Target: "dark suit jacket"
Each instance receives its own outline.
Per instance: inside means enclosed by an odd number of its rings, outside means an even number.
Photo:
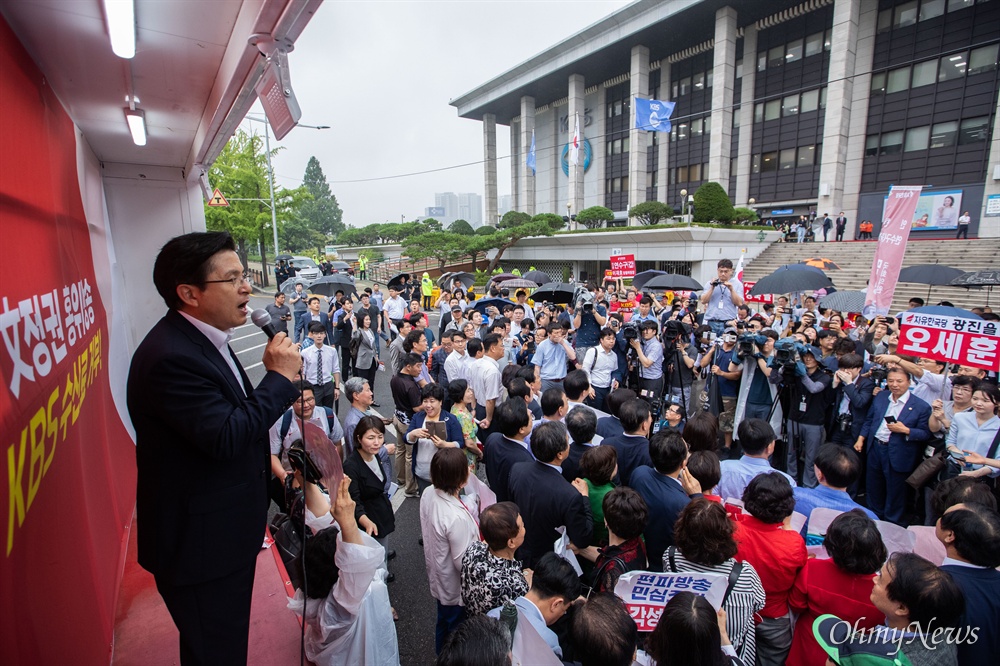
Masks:
[[[176,586],[210,581],[252,565],[261,547],[268,507],[269,450],[268,430],[297,397],[292,383],[278,373],[268,372],[255,390],[237,362],[246,392],[245,397],[232,371],[212,343],[178,312],[170,311],[155,325],[137,349],[130,366],[126,401],[136,433],[138,561],[146,570]]]
[[[619,419],[613,416],[607,416],[598,419],[596,433],[604,439],[606,439],[624,434],[624,430]]]
[[[515,441],[505,437],[500,433],[493,433],[487,439],[484,446],[484,461],[486,465],[487,477],[491,489],[497,495],[497,502],[510,501],[509,481],[512,467],[517,463],[534,461],[533,455],[523,446]]]
[[[562,468],[562,475],[566,480],[571,482],[576,478],[581,477],[580,471],[580,461],[584,453],[592,447],[590,445],[573,442],[570,446],[568,457],[563,461]]]
[[[344,473],[352,482],[349,488],[350,495],[356,504],[355,517],[367,516],[377,527],[379,537],[387,535],[394,531],[394,515],[391,503],[385,494],[385,482],[379,479],[362,458],[360,452],[355,449],[344,463]],[[392,479],[392,468],[387,458],[378,457],[384,477]]]
[[[519,508],[525,527],[525,540],[516,555],[525,567],[532,568],[542,555],[553,550],[554,541],[560,536],[555,529],[565,525],[570,541],[582,548],[589,546],[593,535],[593,520],[589,500],[564,479],[560,472],[538,461],[516,463],[510,474],[510,498]]]
[[[911,473],[921,461],[925,447],[923,443],[931,437],[928,422],[931,413],[930,406],[924,401],[911,393],[897,420],[911,429],[909,436],[892,432],[888,441],[890,463],[894,471],[901,473]],[[874,435],[878,430],[889,405],[890,392],[883,389],[874,399],[860,436],[865,437],[869,446],[879,446],[874,441]]]
[[[973,568],[964,566],[946,564],[940,568],[950,574],[964,593],[966,604],[965,612],[959,624],[963,632],[969,631],[964,627],[978,627],[976,642],[965,641],[958,644],[958,664],[992,664],[1000,650],[1000,632],[995,631],[1000,624],[1000,573],[994,569]]]
[[[659,571],[663,568],[662,558],[667,547],[674,544],[674,524],[678,516],[691,499],[684,491],[680,483],[660,473],[648,466],[641,466],[632,473],[631,486],[646,502],[649,516],[646,528],[644,532],[649,564],[652,570]]]
[[[852,423],[850,437],[852,443],[856,441],[862,430],[868,415],[874,397],[873,392],[875,385],[871,377],[859,376],[852,385],[840,384],[834,392],[834,398],[829,425],[831,436],[836,430],[840,403],[845,394],[850,398],[849,409],[852,416]]]
[[[649,452],[649,441],[646,437],[623,434],[619,436],[607,438],[602,441],[601,445],[613,446],[617,453],[618,475],[621,485],[629,486],[632,472],[641,465],[651,466],[653,465]]]

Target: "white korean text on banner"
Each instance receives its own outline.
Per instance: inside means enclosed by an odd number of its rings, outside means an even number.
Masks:
[[[634,254],[628,254],[626,255],[614,255],[610,257],[612,277],[617,278],[633,278],[636,274],[636,266]]]
[[[889,313],[904,255],[914,212],[922,189],[920,186],[893,186],[887,199],[876,251],[869,280],[866,302],[862,313],[870,320],[876,315],[885,315]]]
[[[1000,372],[1000,334],[997,322],[976,319],[907,312],[900,314],[900,330],[897,353],[914,355],[991,371]]]
[[[653,631],[667,602],[679,592],[686,591],[705,597],[716,610],[720,607],[728,582],[728,576],[714,573],[659,573],[640,571],[635,571],[621,575],[615,587],[615,594],[623,600],[639,631]]]

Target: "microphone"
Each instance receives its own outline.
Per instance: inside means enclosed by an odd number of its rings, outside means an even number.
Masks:
[[[273,339],[278,332],[272,323],[271,317],[265,309],[255,309],[251,314],[251,319],[252,323],[262,329],[269,339]]]

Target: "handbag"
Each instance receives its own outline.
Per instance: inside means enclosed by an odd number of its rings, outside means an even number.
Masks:
[[[906,480],[907,484],[914,489],[918,490],[923,487],[932,480],[937,478],[940,473],[945,470],[948,463],[948,455],[946,449],[942,449],[922,461],[914,470]]]

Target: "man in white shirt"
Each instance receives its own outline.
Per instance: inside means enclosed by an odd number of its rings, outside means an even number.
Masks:
[[[445,360],[445,373],[450,381],[460,379],[469,380],[468,369],[471,360],[466,352],[466,347],[467,341],[464,333],[458,330],[454,330],[448,333],[452,341],[452,351]]]
[[[312,345],[302,350],[302,358],[303,362],[302,377],[313,385],[316,403],[324,407],[333,408],[335,403],[340,398],[340,386],[341,374],[337,349],[324,345],[326,335],[325,328],[320,322],[311,322],[308,327],[308,337],[313,341]]]
[[[325,432],[332,443],[341,454],[344,435],[342,426],[334,413],[326,408],[316,409],[316,402],[313,387],[306,381],[296,381],[295,386],[301,395],[281,418],[273,424],[269,430],[269,438],[271,459],[272,483],[270,490],[271,497],[280,508],[285,507],[283,490],[285,478],[292,470],[287,458],[287,451],[293,442],[302,438],[300,423],[313,424]]]
[[[476,418],[480,421],[479,434],[481,441],[485,440],[492,431],[491,426],[493,418],[493,413],[501,391],[501,373],[499,367],[499,360],[503,357],[505,349],[502,343],[501,337],[495,334],[489,334],[483,342],[484,356],[471,364],[468,368],[468,374],[470,385],[476,397]]]
[[[389,293],[390,297],[383,303],[382,309],[384,320],[384,331],[388,332],[398,328],[407,312],[407,303],[400,295],[400,290],[398,286],[394,285],[389,287]]]
[[[526,619],[551,648],[556,656],[561,659],[562,651],[557,636],[549,627],[565,615],[568,609],[581,593],[580,581],[572,567],[568,562],[554,553],[550,552],[542,556],[534,566],[531,587],[527,595],[517,598],[513,602],[522,618]],[[487,613],[491,617],[499,619],[501,608],[496,608]]]

